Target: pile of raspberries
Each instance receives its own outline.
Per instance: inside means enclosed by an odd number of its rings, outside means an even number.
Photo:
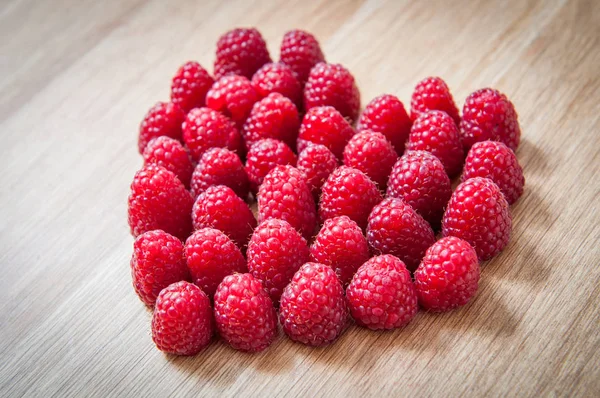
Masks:
[[[397,97],[388,93],[372,99],[360,114],[360,93],[352,74],[340,64],[327,63],[317,40],[309,33],[296,29],[283,35],[279,62],[273,62],[261,34],[255,29],[233,29],[218,39],[213,78],[197,61],[183,64],[172,79],[170,102],[160,102],[151,108],[140,125],[139,147],[145,166],[135,174],[128,202],[128,221],[135,239],[131,266],[134,289],[144,304],[153,309],[152,337],[158,349],[171,354],[194,355],[208,345],[215,333],[235,350],[260,351],[271,345],[280,328],[292,340],[316,347],[334,342],[351,321],[372,330],[387,330],[407,326],[419,309],[441,313],[465,305],[476,295],[482,262],[497,256],[509,242],[512,224],[509,206],[523,194],[524,175],[514,153],[521,138],[516,110],[505,95],[492,88],[479,89],[466,98],[461,116],[446,83],[438,77],[428,77],[417,84],[410,102],[410,115]],[[257,220],[250,206],[257,200]],[[454,190],[451,179],[460,177]]]

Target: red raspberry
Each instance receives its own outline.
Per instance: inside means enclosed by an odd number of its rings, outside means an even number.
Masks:
[[[191,190],[194,197],[196,198],[211,186],[220,185],[224,185],[230,188],[242,199],[246,199],[249,191],[249,179],[243,164],[240,159],[235,153],[223,148],[212,148],[205,152],[200,159],[193,173],[191,181]]]
[[[172,284],[162,290],[157,298],[152,320],[152,338],[158,349],[167,353],[179,355],[195,355],[208,345],[211,339],[214,327],[213,322],[213,316],[209,298],[200,288],[186,281],[181,281]]]
[[[322,222],[330,218],[346,215],[357,223],[362,230],[366,227],[369,214],[375,205],[380,202],[383,198],[375,183],[359,170],[346,166],[342,166],[333,171],[323,186],[319,208],[319,215]]]
[[[217,229],[223,232],[244,252],[250,237],[257,223],[255,218],[252,212],[246,203],[236,195],[232,189],[223,185],[209,187],[206,191],[199,196],[192,210],[192,217],[194,229],[199,229],[210,227]]]
[[[518,116],[512,103],[508,100],[506,96],[498,91],[490,88],[485,88],[474,92],[467,97],[463,109],[463,118],[460,125],[462,143],[466,152],[476,142],[491,140],[502,142],[514,151],[519,145],[521,132],[518,120]]]
[[[184,247],[184,253],[188,267],[194,283],[202,289],[209,297],[213,296],[217,287],[221,282],[225,276],[238,272],[242,273],[247,271],[246,262],[239,248],[222,232],[213,228],[204,228],[194,232],[187,240]]]
[[[437,157],[443,164],[447,174],[451,177],[458,175],[461,170],[464,158],[464,154],[458,129],[452,118],[442,111],[433,110],[422,113],[413,124],[407,145],[407,150],[417,150],[428,151]]]
[[[214,79],[210,75],[198,62],[190,61],[180,67],[172,80],[171,91],[171,101],[187,113],[193,108],[205,107],[205,98],[208,91],[214,83]]]
[[[242,128],[251,111],[254,104],[260,99],[258,94],[253,87],[249,80],[245,77],[237,75],[230,75],[221,78],[214,84],[208,92],[206,98],[207,107],[218,111],[231,118],[236,124],[238,128]]]
[[[345,146],[355,133],[353,128],[335,108],[328,106],[316,107],[307,111],[302,121],[299,133],[297,147],[299,152],[305,149],[310,143],[321,144],[327,147],[337,158],[341,160]]]
[[[248,245],[247,254],[249,271],[257,278],[262,281],[273,302],[277,305],[283,290],[290,281],[295,273],[309,258],[309,249],[305,239],[286,221],[275,219],[269,219],[259,224],[252,236]]]
[[[476,252],[468,242],[455,237],[446,237],[441,239],[429,248],[415,273],[415,284],[419,301],[422,307],[431,311],[448,311],[467,304],[477,291],[480,274],[480,269]]]
[[[360,92],[351,73],[341,65],[337,64],[329,64],[322,62],[314,66],[311,70],[304,89],[304,109],[308,110],[315,107],[326,106],[331,106],[338,110],[340,113],[352,123],[357,119],[360,107]]]
[[[316,206],[311,192],[306,180],[306,176],[300,171],[294,167],[289,165],[279,165],[269,172],[260,186],[257,197],[258,207],[258,216],[259,222],[272,218],[282,219],[286,221],[293,227],[300,232],[308,242],[313,235],[317,221]]]
[[[405,147],[405,143],[409,135],[411,127],[411,120],[407,113],[403,104],[397,97],[393,95],[386,94],[375,98],[369,102],[362,113],[358,123],[358,131],[369,130],[381,133],[390,141],[399,156],[404,152]]]
[[[398,157],[393,147],[383,134],[370,131],[363,131],[353,136],[345,147],[343,155],[345,165],[355,168],[363,172],[372,180],[377,184],[380,189],[385,190],[388,178],[392,168]]]
[[[369,250],[367,242],[360,227],[352,220],[346,216],[341,216],[326,220],[310,248],[310,261],[316,262],[327,265],[334,269],[343,285],[347,285],[358,268],[369,259]]]
[[[217,79],[232,74],[244,76],[250,79],[255,72],[263,65],[272,62],[265,42],[259,31],[254,28],[236,28],[226,33],[220,37],[217,43],[216,58],[214,66],[214,74]]]
[[[228,148],[234,151],[237,147],[235,137],[238,133],[233,122],[225,116],[218,112],[208,108],[195,108],[188,113],[183,124],[183,138],[186,145],[190,151],[193,160],[198,161],[205,151],[213,147]]]
[[[428,77],[419,82],[416,86],[411,99],[411,118],[413,121],[426,112],[433,110],[437,110],[442,111],[449,115],[457,126],[460,122],[459,112],[448,87],[444,80],[438,77]]]
[[[272,93],[279,93],[289,99],[298,107],[302,107],[302,99],[303,93],[301,84],[299,83],[290,67],[283,63],[269,63],[260,68],[253,76],[251,82],[253,86],[262,99]]]
[[[410,271],[415,270],[423,257],[427,248],[435,242],[435,237],[431,226],[409,205],[399,198],[387,198],[374,207],[369,217],[367,231],[367,241],[376,254],[391,254],[402,260]]]
[[[136,292],[144,304],[150,307],[154,306],[157,297],[161,290],[173,283],[183,280],[190,280],[190,275],[183,256],[183,244],[179,239],[161,230],[155,230],[143,233],[136,238],[132,257],[130,263],[134,288]]]
[[[297,167],[300,171],[304,172],[307,178],[307,182],[316,200],[319,198],[322,186],[328,177],[339,165],[338,161],[334,154],[326,147],[324,145],[314,144],[309,144],[298,156]]]
[[[194,168],[188,153],[180,142],[167,136],[162,136],[154,139],[148,143],[143,153],[144,165],[153,164],[161,166],[174,173],[185,186],[189,187],[191,176]]]
[[[286,144],[278,140],[272,139],[263,139],[254,143],[251,147],[247,155],[246,166],[246,171],[248,175],[253,193],[256,193],[264,178],[270,171],[278,165],[296,165],[296,156]]]
[[[182,124],[185,118],[185,113],[177,106],[172,103],[159,102],[148,111],[140,125],[138,143],[138,149],[141,154],[150,140],[162,136],[167,136],[181,141],[182,137]]]
[[[264,138],[272,138],[280,140],[284,142],[291,148],[295,148],[300,124],[300,118],[296,106],[287,98],[277,93],[272,93],[260,101],[255,103],[249,116],[244,125],[243,133],[247,148],[257,141]]]
[[[145,232],[160,229],[181,239],[186,239],[192,229],[191,214],[193,199],[181,181],[171,172],[160,166],[151,164],[144,167],[135,174],[131,187],[131,191],[128,201],[128,220],[132,235],[136,237]]]
[[[443,213],[452,193],[450,180],[446,173],[440,160],[428,152],[422,151],[407,151],[394,166],[390,176],[387,192],[387,197],[401,198],[435,228],[439,227]]]
[[[410,273],[403,262],[395,256],[389,255],[381,255],[372,258],[361,266],[356,273],[346,291],[350,312],[357,324],[373,330],[400,328],[408,324],[414,317],[418,310],[417,295]]]
[[[455,236],[465,240],[474,247],[479,259],[483,261],[490,259],[503,250],[510,240],[512,222],[508,203],[497,185],[487,178],[476,177],[467,180],[460,184],[453,193],[445,211],[442,222],[442,236]]]
[[[331,343],[336,340],[343,330],[347,321],[347,307],[343,288],[333,269],[329,266],[312,262],[303,265],[295,274],[291,282],[285,289],[281,297],[280,314],[280,321],[284,331],[292,340],[311,346],[322,346]]]
[[[483,177],[491,179],[501,190],[510,205],[514,203],[522,194],[525,181],[522,169],[513,151],[504,144],[499,142],[491,141],[482,141],[474,144],[468,153],[462,177],[462,181],[475,177]]]
[[[277,315],[271,299],[263,287],[261,282],[249,273],[235,274],[225,277],[217,289],[214,300],[216,326],[222,338],[236,350],[257,352],[265,349],[272,343],[277,333]]]
[[[299,82],[304,85],[308,78],[310,71],[317,63],[326,61],[322,52],[318,40],[311,34],[301,30],[293,30],[288,32],[284,35],[280,50],[280,58],[282,62],[290,67]]]

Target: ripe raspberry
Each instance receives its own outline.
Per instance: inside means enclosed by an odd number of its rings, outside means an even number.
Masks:
[[[367,231],[367,241],[376,254],[391,254],[397,257],[405,263],[407,268],[412,272],[416,269],[424,255],[427,248],[435,242],[435,237],[431,226],[409,205],[399,198],[387,198],[374,207],[369,217]]]
[[[242,273],[247,271],[246,262],[239,248],[222,232],[213,228],[204,228],[194,232],[187,240],[184,247],[184,253],[188,267],[194,283],[202,289],[209,297],[213,296],[216,289],[225,276],[238,272]]]
[[[136,238],[132,257],[130,263],[134,288],[139,297],[145,305],[153,307],[160,291],[171,284],[183,280],[190,280],[190,275],[183,256],[183,244],[179,239],[161,230],[155,230],[143,233]]]
[[[274,168],[278,165],[296,165],[296,156],[286,144],[278,140],[272,139],[263,139],[254,143],[251,147],[247,155],[246,166],[246,171],[249,178],[252,191],[256,193],[259,187],[262,183],[266,175]]]
[[[214,66],[214,74],[217,79],[232,74],[240,75],[250,79],[257,70],[266,63],[270,63],[271,59],[265,42],[259,31],[254,28],[236,28],[226,33],[220,37],[217,43],[216,58]]]
[[[350,312],[357,324],[373,330],[400,328],[408,324],[414,317],[418,310],[417,295],[410,273],[403,262],[395,256],[389,255],[381,255],[372,258],[361,266],[356,273],[346,291]]]
[[[511,150],[515,151],[519,144],[521,131],[519,126],[518,117],[513,104],[509,101],[505,95],[496,90],[489,88],[485,88],[474,92],[467,97],[463,109],[463,118],[460,125],[462,143],[466,152],[476,142],[488,140],[499,141],[505,143]]]
[[[238,128],[242,128],[254,105],[260,98],[250,82],[246,77],[235,75],[230,75],[221,78],[214,84],[208,92],[206,98],[206,106],[222,113],[233,120],[236,124]]]
[[[188,113],[183,124],[183,139],[194,161],[198,161],[203,154],[209,149],[213,147],[228,148],[231,150],[236,150],[236,140],[235,135],[238,133],[233,122],[225,116],[218,112],[208,108],[195,108]]]
[[[278,305],[282,291],[292,278],[301,265],[309,260],[309,249],[305,240],[288,222],[277,219],[269,219],[259,224],[255,230],[249,242],[247,251],[248,267],[253,276],[262,281],[264,286],[274,303]]]
[[[419,117],[426,112],[433,110],[443,111],[453,119],[454,123],[458,126],[460,122],[459,112],[448,87],[444,80],[438,77],[428,77],[419,82],[416,86],[411,99],[411,119],[414,121]]]
[[[399,156],[403,154],[405,147],[405,143],[409,135],[411,127],[411,121],[402,102],[394,95],[385,94],[375,98],[369,102],[362,113],[358,123],[358,131],[369,130],[383,134],[393,146]]]
[[[299,83],[290,67],[283,63],[269,63],[260,68],[253,76],[251,82],[256,91],[262,99],[272,93],[279,93],[289,99],[298,107],[302,107],[302,99],[303,93],[301,84]]]
[[[323,185],[319,209],[319,215],[322,222],[330,218],[346,215],[357,223],[362,230],[366,227],[369,214],[375,205],[380,202],[383,198],[375,183],[359,170],[345,166],[341,166],[334,170]]]
[[[481,261],[489,260],[504,249],[510,239],[512,224],[508,203],[497,185],[487,178],[475,177],[462,182],[453,193],[445,211],[442,222],[442,236],[455,236],[465,240],[472,245]]]
[[[304,91],[304,109],[308,110],[315,107],[326,106],[331,106],[338,110],[340,113],[352,123],[357,119],[360,107],[360,92],[351,73],[341,65],[337,64],[329,64],[322,62],[315,65],[311,70]]]
[[[228,275],[219,285],[215,294],[214,303],[216,326],[222,338],[236,350],[257,352],[265,349],[272,343],[277,333],[277,315],[271,299],[263,287],[261,282],[249,273]]]
[[[367,242],[360,227],[352,220],[346,216],[341,216],[326,220],[310,248],[310,261],[327,265],[334,269],[343,285],[347,285],[358,268],[369,259],[369,250]]]
[[[195,108],[205,107],[205,98],[208,91],[214,83],[214,79],[210,75],[198,62],[190,61],[180,67],[172,80],[171,91],[171,101],[182,109],[186,113]]]
[[[295,76],[302,86],[306,83],[311,69],[319,62],[324,62],[325,60],[318,41],[312,34],[301,30],[293,30],[285,33],[280,49],[280,58],[282,62],[290,67]]]
[[[280,140],[284,142],[291,148],[295,148],[300,124],[300,118],[296,106],[287,98],[277,93],[272,93],[260,101],[255,103],[249,116],[244,125],[243,133],[247,148],[249,148],[257,141],[264,138],[272,138]]]
[[[194,168],[188,153],[180,142],[167,136],[160,136],[150,141],[143,152],[144,165],[155,164],[161,166],[174,173],[185,186],[189,187],[192,173]]]
[[[208,345],[211,339],[214,327],[213,322],[213,316],[209,298],[200,288],[186,281],[181,281],[172,284],[162,290],[157,298],[152,320],[152,338],[158,349],[167,353],[179,355],[195,355]]]
[[[193,199],[181,181],[171,172],[160,166],[151,164],[145,166],[135,174],[131,187],[131,191],[128,201],[128,222],[134,237],[148,231],[160,229],[183,240],[188,236],[192,229],[191,214]]]
[[[269,172],[260,186],[257,197],[258,207],[258,216],[259,222],[272,218],[282,219],[286,221],[293,227],[300,232],[308,242],[313,235],[317,221],[316,207],[313,197],[306,181],[306,176],[293,166],[287,165],[283,166],[279,165]]]
[[[355,168],[363,172],[372,180],[377,184],[380,189],[385,190],[388,178],[392,168],[398,157],[393,147],[383,134],[370,131],[363,131],[353,136],[345,147],[343,155],[345,165]]]
[[[280,322],[284,331],[292,340],[311,346],[321,346],[329,344],[336,340],[343,330],[347,322],[348,311],[343,287],[332,268],[323,264],[310,262],[303,265],[295,274],[291,282],[285,289],[281,297],[280,314]]]
[[[305,149],[310,143],[321,144],[327,147],[337,158],[341,160],[345,146],[355,133],[353,128],[335,108],[328,106],[316,107],[308,110],[304,117],[300,127],[297,146],[299,152]]]
[[[492,141],[483,141],[473,145],[468,153],[462,177],[462,181],[475,177],[483,177],[491,179],[501,190],[510,205],[514,203],[522,194],[525,181],[522,169],[514,153],[503,143]]]
[[[409,205],[436,229],[439,227],[443,213],[452,193],[450,180],[446,173],[440,160],[428,152],[422,151],[407,151],[394,166],[388,183],[387,196],[401,199]]]
[[[148,111],[140,125],[138,141],[138,149],[141,154],[150,140],[162,136],[166,136],[182,141],[182,124],[185,118],[185,113],[177,106],[172,103],[159,102]]]
[[[252,212],[246,203],[236,195],[232,189],[223,185],[209,187],[206,191],[199,196],[192,210],[192,217],[194,229],[198,230],[203,228],[210,227],[217,229],[223,232],[244,252],[250,237],[257,223]]]
[[[317,202],[320,195],[322,186],[328,177],[339,165],[338,161],[334,154],[326,147],[324,145],[314,144],[309,144],[298,156],[297,167],[300,171],[304,172],[307,178],[307,182]]]
[[[417,150],[428,151],[437,157],[443,164],[447,174],[451,177],[458,175],[461,170],[464,158],[464,154],[458,129],[451,117],[443,111],[438,111],[434,110],[425,112],[420,115],[413,124],[407,145],[407,150]]]
[[[246,199],[249,191],[249,179],[244,167],[239,157],[233,152],[224,148],[212,148],[205,152],[200,159],[193,173],[191,181],[191,191],[194,197],[196,198],[211,186],[220,185],[224,185],[230,188],[242,199]]]

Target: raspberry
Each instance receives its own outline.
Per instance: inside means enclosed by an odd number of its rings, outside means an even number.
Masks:
[[[441,239],[429,248],[415,273],[415,284],[420,305],[425,309],[439,312],[448,311],[467,304],[477,291],[480,274],[480,269],[476,252],[470,244],[462,239],[450,236]]]
[[[322,222],[330,218],[346,215],[357,223],[362,230],[366,227],[369,214],[375,205],[380,202],[383,198],[375,183],[359,170],[345,166],[341,166],[334,170],[323,185],[319,209],[319,215]]]
[[[413,121],[426,112],[433,110],[442,111],[449,115],[458,127],[460,120],[459,112],[448,87],[444,80],[438,77],[428,77],[419,82],[416,86],[411,99],[411,118]]]
[[[282,219],[286,221],[293,227],[300,232],[308,242],[311,238],[315,229],[317,221],[316,209],[314,200],[304,174],[293,166],[285,165],[286,166],[279,165],[269,172],[260,186],[257,197],[258,207],[258,216],[259,222],[272,218]]]
[[[262,99],[272,93],[279,93],[289,99],[298,107],[302,107],[302,97],[303,93],[301,84],[299,83],[290,67],[283,63],[269,63],[260,68],[253,76],[251,82],[256,91]]]
[[[200,159],[193,173],[191,181],[191,190],[194,197],[196,198],[211,186],[220,185],[224,185],[230,188],[242,199],[246,199],[249,191],[249,179],[244,167],[240,159],[235,153],[223,148],[212,148],[205,152]]]
[[[249,115],[253,106],[260,98],[249,80],[245,77],[237,75],[230,75],[218,79],[208,92],[206,98],[206,106],[222,113],[233,120],[236,124],[238,128],[241,128]]]
[[[188,153],[180,142],[172,138],[165,136],[160,136],[150,141],[143,152],[144,165],[155,164],[161,166],[174,173],[185,186],[189,187],[191,176],[194,168]]]
[[[442,222],[442,236],[454,236],[463,239],[472,245],[481,261],[489,260],[504,249],[510,239],[512,224],[508,203],[497,185],[487,178],[475,177],[462,182],[453,193],[445,211]]]
[[[468,153],[462,177],[463,181],[475,177],[483,177],[491,179],[501,190],[510,205],[514,203],[522,194],[525,181],[522,169],[514,153],[503,143],[491,141],[482,141],[474,144]]]
[[[272,62],[264,40],[259,31],[254,28],[236,28],[226,33],[220,37],[217,43],[216,58],[214,66],[214,74],[217,79],[232,74],[240,75],[250,79],[255,72],[263,65]]]
[[[250,237],[256,225],[256,220],[252,212],[246,203],[236,195],[232,189],[223,185],[209,187],[204,193],[199,196],[192,210],[192,217],[194,229],[199,229],[210,227],[217,229],[223,232],[244,252]]]
[[[339,165],[338,161],[334,154],[325,146],[317,144],[309,144],[298,156],[297,167],[300,171],[304,172],[307,178],[307,182],[316,200],[319,198],[322,186],[328,177]]]
[[[352,220],[346,216],[341,216],[326,220],[310,248],[310,261],[316,262],[327,265],[334,269],[343,285],[347,285],[358,268],[369,259],[369,250],[367,242],[360,227]]]
[[[341,333],[347,322],[347,307],[343,288],[333,269],[326,265],[310,262],[305,264],[297,271],[289,285],[285,289],[281,297],[280,314],[280,320],[283,330],[292,340],[311,346],[320,346],[332,343]]]
[[[253,193],[257,192],[265,177],[270,171],[278,165],[296,165],[296,156],[286,144],[278,140],[272,139],[263,139],[254,143],[251,147],[247,155],[246,165],[246,169],[250,182]]]
[[[158,349],[167,353],[179,355],[195,355],[208,345],[213,333],[213,316],[209,298],[200,288],[186,281],[181,281],[172,284],[161,291],[157,299],[152,319],[152,338]]]
[[[290,67],[298,81],[303,85],[306,84],[311,68],[320,62],[324,62],[325,60],[318,41],[312,34],[301,30],[293,30],[286,33],[283,38],[280,49],[280,58],[282,62]]]
[[[301,265],[309,260],[309,249],[305,239],[286,221],[275,219],[269,219],[259,224],[255,230],[249,242],[247,251],[248,267],[253,276],[262,281],[266,290],[275,304],[278,304],[283,290],[292,278]]]
[[[265,349],[272,343],[277,333],[277,317],[275,309],[269,296],[263,288],[261,282],[249,273],[235,274],[225,277],[216,290],[214,302],[216,326],[222,338],[236,350],[257,352]]]
[[[143,233],[136,238],[132,257],[130,263],[134,288],[136,292],[144,304],[150,307],[154,306],[157,297],[161,290],[173,283],[183,280],[190,280],[190,275],[183,256],[183,244],[179,239],[161,230],[155,230]]]
[[[202,289],[209,297],[213,296],[216,289],[225,276],[238,272],[242,273],[247,271],[246,262],[239,248],[222,232],[213,228],[204,228],[194,232],[187,240],[184,247],[184,253],[188,267],[194,283]]]
[[[407,150],[420,150],[429,152],[436,156],[442,163],[447,174],[451,177],[458,175],[461,170],[464,158],[464,154],[458,129],[450,116],[444,112],[434,110],[422,113],[413,124],[407,145]]]
[[[357,324],[373,330],[400,328],[408,324],[414,317],[418,310],[417,295],[410,273],[403,262],[393,255],[381,255],[372,258],[361,266],[356,273],[346,291],[350,312]]]
[[[363,172],[372,180],[377,184],[380,189],[385,190],[390,172],[398,157],[393,147],[383,134],[370,131],[363,131],[353,136],[345,147],[343,155],[345,165],[355,168]]]
[[[394,95],[385,94],[375,98],[369,102],[362,113],[358,123],[358,131],[369,130],[381,133],[390,141],[399,156],[404,152],[405,147],[405,143],[409,135],[411,127],[411,120],[408,115],[402,102]]]
[[[412,272],[416,269],[424,255],[427,248],[435,242],[433,230],[427,222],[409,205],[399,198],[387,198],[373,208],[368,220],[367,235],[367,241],[376,254],[391,254],[397,257],[405,263],[407,268]]]
[[[192,229],[191,216],[191,210],[193,203],[193,198],[179,179],[171,172],[160,166],[151,164],[145,166],[135,174],[131,187],[131,191],[128,201],[128,222],[134,237],[148,231],[160,229],[181,239],[186,239]]]
[[[238,133],[233,122],[225,116],[214,110],[207,108],[195,108],[188,113],[183,124],[183,139],[194,161],[198,161],[203,154],[209,149],[213,147],[227,148],[234,150],[237,148],[235,136]]]
[[[300,122],[300,118],[296,106],[287,98],[278,93],[272,93],[260,101],[255,103],[249,116],[244,125],[243,132],[247,148],[250,148],[252,144],[261,139],[266,138],[272,138],[280,140],[284,142],[291,148],[295,148]]]
[[[159,102],[148,111],[140,125],[138,141],[138,149],[141,154],[150,140],[162,136],[167,136],[175,139],[181,141],[182,137],[182,124],[185,118],[185,113],[176,105],[169,103]]]
[[[300,127],[297,146],[299,152],[306,148],[310,143],[321,144],[327,147],[337,158],[341,160],[345,146],[355,133],[353,128],[335,108],[328,106],[316,107],[308,110],[304,117]]]
[[[180,67],[172,80],[171,91],[171,101],[182,109],[186,113],[195,108],[199,108],[205,106],[205,98],[208,91],[214,83],[214,79],[210,75],[198,62],[190,61]]]
[[[490,88],[485,88],[474,92],[467,97],[463,109],[463,118],[460,124],[461,136],[462,143],[466,152],[474,143],[487,140],[499,141],[505,144],[514,151],[519,145],[521,132],[518,120],[518,116],[512,103],[508,100],[506,96],[498,91]]]
[[[387,196],[402,199],[435,228],[439,227],[443,213],[452,193],[450,180],[446,173],[440,160],[430,153],[423,151],[407,151],[394,166],[388,183]]]
[[[304,91],[304,109],[308,110],[315,107],[326,106],[331,106],[338,110],[340,113],[352,123],[356,120],[360,107],[360,92],[351,73],[341,65],[337,64],[329,64],[322,62],[315,65],[311,70]]]

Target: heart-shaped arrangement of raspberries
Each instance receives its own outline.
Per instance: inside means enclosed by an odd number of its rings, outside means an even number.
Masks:
[[[140,126],[138,147],[145,164],[134,176],[129,197],[128,221],[135,240],[131,265],[134,289],[144,304],[153,308],[152,337],[159,350],[177,355],[195,355],[217,336],[236,350],[261,351],[271,344],[281,329],[293,341],[317,347],[334,342],[350,323],[375,330],[402,328],[421,310],[441,312],[466,305],[477,293],[481,264],[504,250],[510,239],[512,224],[509,206],[523,194],[524,176],[514,152],[521,141],[516,109],[506,96],[493,88],[478,89],[466,98],[461,114],[445,81],[431,76],[417,83],[408,110],[394,94],[383,94],[370,101],[360,112],[361,96],[353,75],[345,66],[327,61],[315,36],[297,29],[284,34],[278,62],[274,62],[259,31],[240,27],[219,37],[212,75],[197,62],[187,62],[173,75],[170,102],[159,102],[148,111]],[[461,180],[452,192],[452,179]]]

